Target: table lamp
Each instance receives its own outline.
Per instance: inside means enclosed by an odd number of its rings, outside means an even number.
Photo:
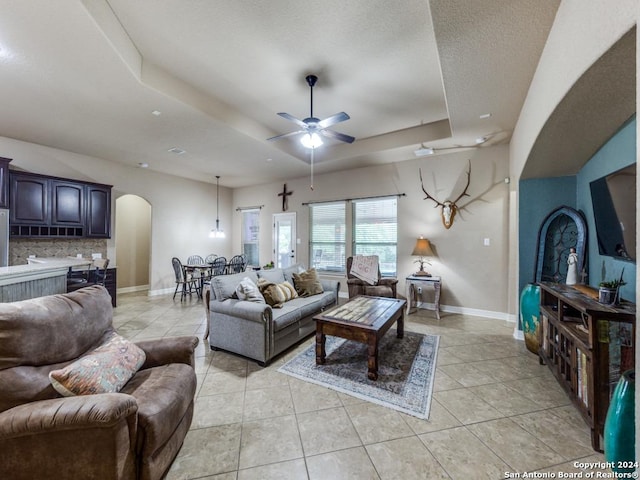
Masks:
[[[420,263],[420,270],[413,275],[417,276],[426,276],[430,277],[432,275],[424,270],[424,263],[429,263],[424,257],[434,256],[429,240],[424,238],[421,236],[417,241],[412,253],[413,256],[420,256],[419,260],[414,261],[414,263]]]

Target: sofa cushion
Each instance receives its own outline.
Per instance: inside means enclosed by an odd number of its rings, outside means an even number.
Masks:
[[[273,310],[272,316],[273,315],[274,332],[277,332],[298,321],[302,318],[301,309],[297,306],[293,304],[294,301],[284,304],[281,309]]]
[[[143,433],[144,437],[138,439],[139,448],[148,453],[152,453],[156,451],[167,442],[187,411],[195,395],[196,383],[195,371],[191,366],[179,363],[174,363],[142,370],[136,373],[130,381],[122,388],[121,393],[132,395],[136,399],[138,406],[138,427]]]
[[[258,270],[257,274],[259,278],[267,280],[269,282],[278,284],[283,282],[286,280],[284,274],[283,269],[277,268],[272,269]]]
[[[292,265],[283,269],[283,273],[285,280],[294,285],[294,279],[293,274],[299,274],[305,271],[306,269],[302,264],[299,263]]]
[[[259,303],[265,303],[265,298],[260,292],[258,286],[248,277],[244,277],[242,281],[241,281],[236,288],[236,295],[239,300],[244,300]]]
[[[115,332],[111,333],[105,336],[103,343],[75,361],[61,369],[54,370],[49,373],[49,378],[53,387],[63,396],[85,395],[118,392],[124,385],[138,370],[144,362],[146,357],[144,351]]]
[[[252,282],[257,284],[258,278],[253,270],[229,275],[219,275],[212,277],[210,283],[216,298],[218,300],[222,301],[229,298],[236,298],[236,288],[244,278],[249,278]]]
[[[325,307],[335,304],[335,296],[333,292],[327,292],[309,297],[300,297],[290,302],[291,306],[300,309],[301,317],[302,318],[319,314]]]
[[[311,296],[323,293],[323,288],[316,271],[314,267],[308,270],[300,273],[292,273],[296,290],[300,296],[306,297],[307,296]]]

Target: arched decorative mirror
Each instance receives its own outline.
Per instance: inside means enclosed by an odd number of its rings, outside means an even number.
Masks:
[[[551,212],[542,223],[539,231],[536,257],[535,282],[544,281],[562,283],[566,282],[567,268],[567,261],[571,246],[575,248],[578,258],[577,272],[582,272],[584,268],[586,259],[586,249],[587,229],[585,220],[581,213],[571,207],[563,206]]]

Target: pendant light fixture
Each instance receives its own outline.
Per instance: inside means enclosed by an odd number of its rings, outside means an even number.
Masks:
[[[211,238],[225,238],[225,234],[223,230],[219,227],[219,180],[220,176],[218,174],[216,177],[216,227],[210,231],[209,236]]]

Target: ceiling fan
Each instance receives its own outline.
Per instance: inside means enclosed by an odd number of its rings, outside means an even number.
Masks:
[[[281,112],[278,115],[298,125],[301,129],[296,131],[268,138],[267,140],[271,141],[304,133],[301,139],[301,143],[307,148],[314,149],[322,144],[321,135],[325,137],[334,139],[351,144],[355,139],[354,137],[328,129],[328,127],[347,120],[350,118],[348,114],[344,112],[337,113],[323,120],[321,120],[313,116],[313,88],[319,78],[314,75],[307,75],[305,78],[310,88],[310,117],[301,120],[287,113]]]

